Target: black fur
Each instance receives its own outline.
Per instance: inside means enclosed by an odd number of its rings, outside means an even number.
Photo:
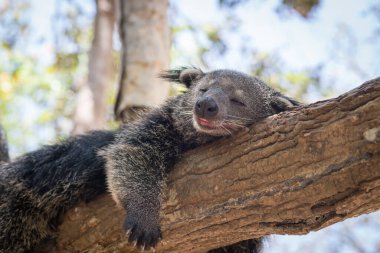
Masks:
[[[53,236],[60,219],[65,210],[82,200],[88,201],[106,191],[104,167],[104,161],[102,157],[97,156],[96,152],[113,141],[115,134],[111,132],[94,132],[90,134],[69,139],[61,144],[47,146],[41,149],[27,154],[10,163],[2,164],[0,168],[0,226],[0,252],[18,253],[31,249],[43,239]]]
[[[243,241],[227,246],[215,249],[208,251],[208,253],[260,253],[260,252],[262,248],[262,238],[258,238],[256,239],[252,239]]]

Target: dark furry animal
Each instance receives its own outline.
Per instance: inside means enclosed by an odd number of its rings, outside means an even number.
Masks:
[[[86,135],[72,138],[63,143],[46,147],[23,156],[0,167],[0,252],[24,252],[33,248],[43,240],[54,237],[54,232],[64,212],[81,200],[89,200],[106,191],[105,176],[108,188],[116,202],[125,209],[127,214],[123,227],[129,234],[129,241],[144,249],[154,248],[161,238],[159,219],[160,200],[166,177],[183,152],[232,133],[270,115],[283,111],[299,103],[284,96],[265,85],[262,81],[239,72],[227,70],[219,70],[205,73],[198,69],[183,69],[166,72],[162,77],[171,81],[182,83],[188,87],[188,92],[168,100],[163,106],[150,112],[135,123],[126,126],[115,132],[96,132]],[[248,248],[248,253],[259,248],[260,240],[253,239],[231,247],[231,252],[242,252],[232,250],[243,247]]]

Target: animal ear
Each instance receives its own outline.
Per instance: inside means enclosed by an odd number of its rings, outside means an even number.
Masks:
[[[275,113],[278,113],[289,110],[297,106],[300,106],[301,104],[301,103],[291,98],[289,98],[285,96],[275,96],[271,98],[270,105]]]
[[[194,80],[204,75],[204,74],[200,69],[194,68],[190,68],[182,67],[184,68],[169,70],[164,72],[159,76],[162,78],[171,82],[175,82],[184,84],[186,87],[190,87],[192,84],[193,80]]]
[[[199,69],[186,69],[182,71],[179,77],[179,80],[188,87],[190,87],[193,81],[194,80],[204,75],[204,73]]]

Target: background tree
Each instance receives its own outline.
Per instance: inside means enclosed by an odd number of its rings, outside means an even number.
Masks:
[[[113,61],[113,35],[115,23],[115,0],[96,0],[96,13],[94,22],[93,37],[89,58],[88,73],[88,81],[80,85],[77,95],[77,104],[73,120],[74,124],[73,133],[78,134],[91,130],[98,129],[105,129],[107,125],[108,108],[106,100],[113,83],[115,71],[115,65]]]
[[[146,108],[157,106],[163,102],[169,94],[169,85],[157,78],[157,73],[169,67],[169,61],[170,37],[167,19],[168,5],[168,0],[129,0],[131,1],[118,0],[119,20],[119,32],[122,45],[121,65],[119,87],[114,111],[117,118],[126,121],[135,117],[135,113]]]

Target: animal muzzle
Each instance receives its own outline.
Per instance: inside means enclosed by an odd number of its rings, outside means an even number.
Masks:
[[[211,97],[207,96],[208,97],[203,97],[198,99],[195,105],[195,113],[198,118],[208,119],[212,119],[216,117],[218,113],[219,109],[217,104],[215,100]]]

